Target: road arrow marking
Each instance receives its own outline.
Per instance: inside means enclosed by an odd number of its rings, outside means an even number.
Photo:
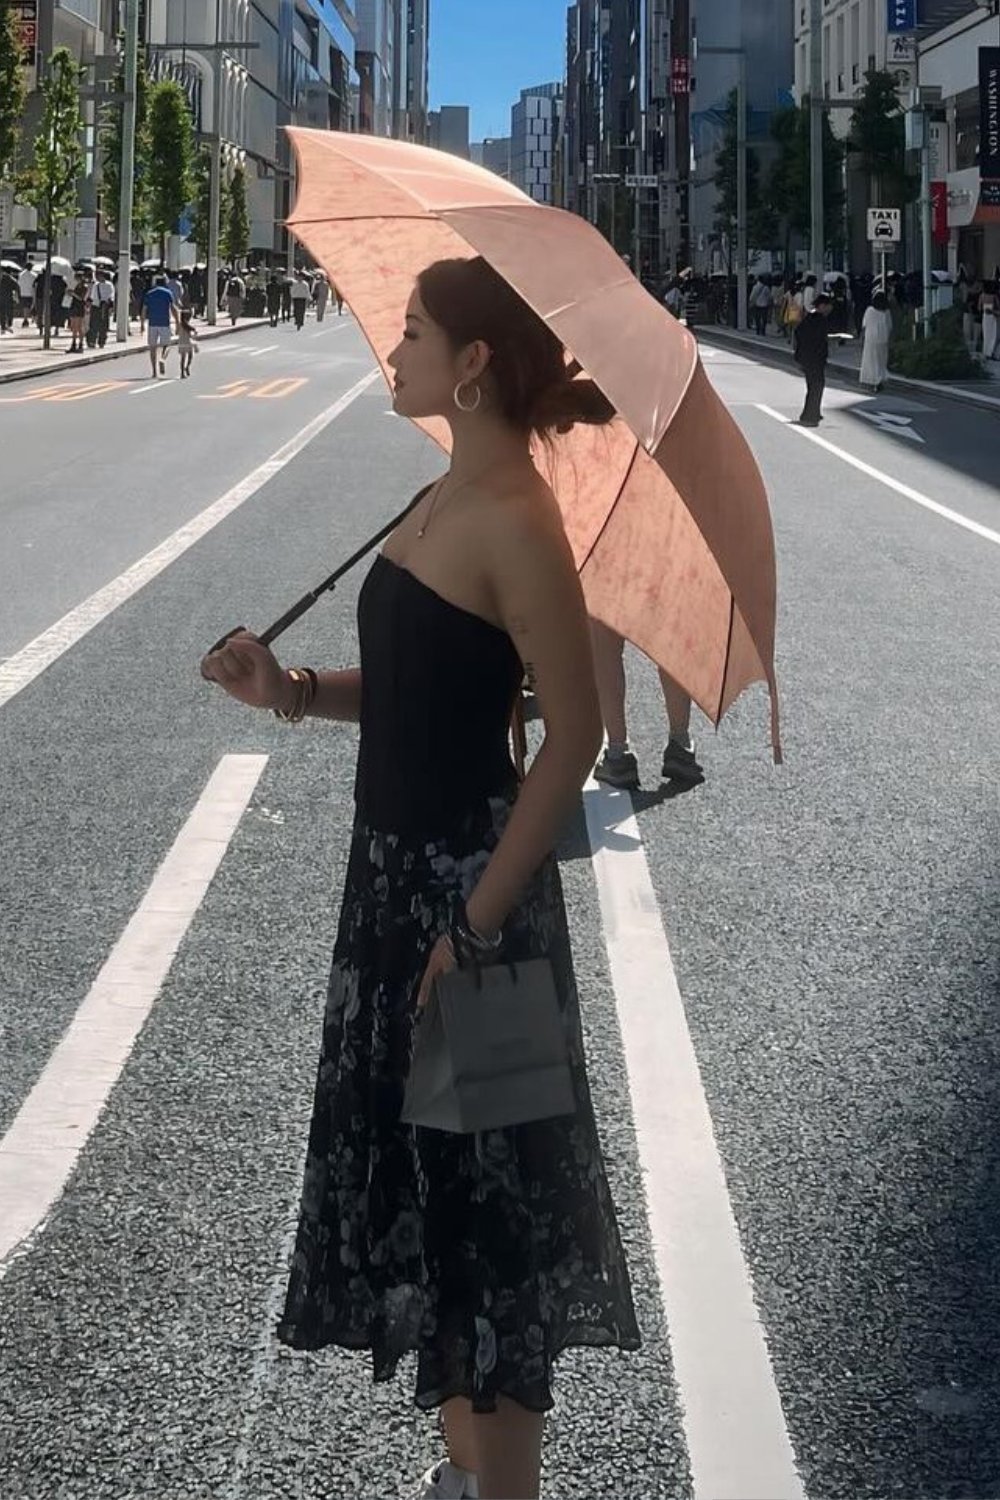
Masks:
[[[881,430],[924,444],[925,440],[918,434],[912,426],[912,418],[898,414],[882,411],[868,411],[855,409],[855,414],[871,422]]]

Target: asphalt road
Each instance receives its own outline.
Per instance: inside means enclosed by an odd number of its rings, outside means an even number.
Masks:
[[[996,753],[1000,738],[998,542],[918,503],[915,494],[1000,535],[999,420],[952,402],[830,392],[819,443],[776,418],[796,415],[802,386],[794,375],[706,347],[706,366],[755,448],[772,492],[780,570],[779,654],[787,764],[770,766],[764,693],[749,692],[716,734],[696,724],[708,780],[686,796],[664,796],[654,775],[665,731],[652,669],[630,656],[630,730],[649,784],[633,801],[802,1488],[809,1500],[989,1500],[1000,1495],[1000,1096],[1000,878]],[[63,1196],[0,1278],[0,1497],[4,1500],[299,1500],[400,1494],[439,1449],[434,1424],[410,1408],[410,1368],[390,1387],[372,1387],[365,1355],[290,1356],[271,1339],[297,1201],[323,999],[350,823],[355,730],[316,722],[294,731],[217,696],[197,676],[199,654],[230,624],[267,624],[440,468],[433,446],[392,417],[376,382],[219,524],[113,609],[1,707],[0,1141],[10,1127],[224,756],[263,755],[267,764]],[[257,329],[199,353],[191,382],[148,382],[142,356],[5,390],[0,406],[0,667],[219,499],[354,386],[372,366],[357,328],[335,319],[321,330]],[[546,1452],[546,1495],[717,1500],[694,1490],[685,1438],[685,1407],[650,1241],[632,1100],[589,845],[581,814],[561,850],[598,1118],[633,1275],[645,1346],[637,1356],[577,1352],[561,1360]],[[352,664],[358,574],[293,628],[282,658],[331,666]]]

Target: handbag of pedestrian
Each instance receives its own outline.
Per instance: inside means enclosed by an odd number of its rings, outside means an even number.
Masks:
[[[551,964],[542,958],[519,963],[480,964],[472,961],[437,978],[425,1011],[417,1022],[401,1117],[406,1123],[463,1135],[576,1113],[566,1036]]]

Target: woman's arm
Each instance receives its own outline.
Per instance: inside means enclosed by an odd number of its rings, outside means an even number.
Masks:
[[[321,671],[317,673],[318,683],[317,693],[309,709],[309,716],[346,722],[359,722],[361,706],[361,672],[358,668],[336,671]],[[290,709],[296,701],[297,689],[293,681],[286,673],[287,696],[283,708]]]
[[[593,670],[588,618],[571,551],[553,502],[553,514],[511,516],[507,507],[501,507],[494,534],[489,540],[490,567],[498,613],[522,658],[527,679],[537,698],[545,728],[544,741],[526,777],[502,837],[467,904],[468,921],[481,935],[492,936],[499,930],[540,864],[554,847],[599,752],[604,736]]]

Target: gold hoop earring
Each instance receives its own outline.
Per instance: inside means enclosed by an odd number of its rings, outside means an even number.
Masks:
[[[456,386],[453,395],[454,404],[461,412],[470,413],[476,411],[479,407],[481,403],[482,395],[481,389],[478,385],[474,385],[475,399],[472,405],[467,406],[463,404],[460,398],[460,393],[465,382],[459,382]]]

